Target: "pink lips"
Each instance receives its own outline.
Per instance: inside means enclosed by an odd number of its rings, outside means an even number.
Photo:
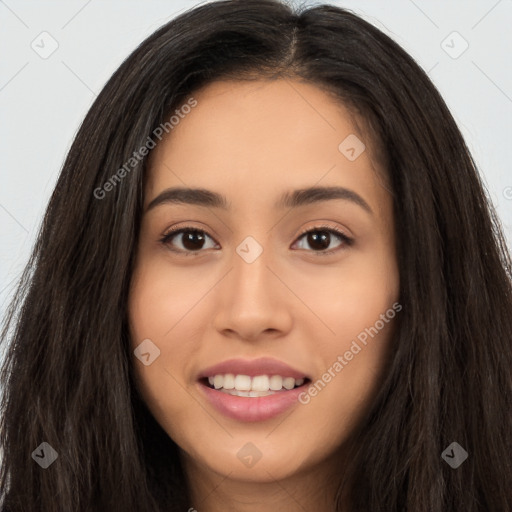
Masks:
[[[203,370],[198,376],[200,390],[210,404],[222,414],[237,421],[248,422],[265,421],[281,414],[293,406],[298,404],[298,397],[310,380],[303,372],[299,371],[280,361],[270,358],[262,358],[254,360],[232,359],[218,364]],[[236,375],[247,375],[251,377],[262,375],[279,375],[283,377],[292,377],[296,379],[302,378],[307,379],[303,385],[290,390],[283,390],[271,395],[262,397],[244,397],[234,396],[211,388],[204,382],[207,377],[211,377],[215,375],[230,373]]]

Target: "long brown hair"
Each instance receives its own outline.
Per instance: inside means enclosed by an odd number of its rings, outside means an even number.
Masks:
[[[386,35],[348,10],[326,5],[294,10],[286,4],[270,0],[227,1],[207,3],[178,16],[154,33],[127,58],[102,90],[83,122],[66,159],[2,333],[2,342],[9,344],[1,375],[2,387],[0,445],[3,458],[0,491],[4,511],[186,511],[191,505],[176,445],[157,424],[135,390],[128,333],[127,298],[140,222],[146,161],[144,157],[100,199],[94,191],[102,187],[183,101],[195,90],[219,78],[299,78],[333,93],[371,127],[386,167],[393,196],[403,310],[387,376],[360,431],[357,453],[353,461],[350,495],[353,511],[412,512],[503,512],[512,510],[512,345],[511,259],[498,221],[459,129],[437,90],[415,61]],[[466,461],[455,470],[441,458],[441,452],[455,440],[469,453]],[[46,470],[35,463],[30,454],[45,441],[59,454],[57,460]]]

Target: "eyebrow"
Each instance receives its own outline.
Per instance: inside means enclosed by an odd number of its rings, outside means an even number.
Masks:
[[[285,192],[279,199],[276,204],[276,208],[290,208],[292,209],[311,204],[331,200],[343,200],[351,202],[359,206],[372,216],[373,211],[365,200],[355,192],[349,189],[335,186],[337,187],[312,187]],[[229,202],[223,195],[203,188],[192,188],[177,187],[166,189],[153,199],[146,208],[146,213],[159,205],[168,204],[188,204],[202,206],[210,208],[217,208],[225,210],[229,210]]]

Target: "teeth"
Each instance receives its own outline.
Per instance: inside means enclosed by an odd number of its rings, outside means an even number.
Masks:
[[[270,376],[266,375],[260,375],[252,378],[246,375],[220,374],[208,377],[208,381],[211,386],[218,390],[224,391],[237,396],[249,396],[253,397],[262,396],[266,396],[275,391],[290,390],[303,384],[305,380],[304,378],[297,379],[275,375]]]
[[[290,377],[283,379],[283,387],[288,390],[290,390],[294,388],[295,384],[295,379]]]
[[[215,389],[220,389],[222,386],[223,388],[223,383],[224,377],[221,375],[218,375],[214,376],[214,384]]]
[[[235,396],[246,397],[257,397],[268,396],[277,393],[274,391],[238,391],[234,389],[233,390],[229,390],[221,389],[221,392]]]
[[[263,376],[257,376],[252,379],[252,381],[251,390],[256,391],[268,391],[269,389],[269,377],[265,375],[261,375]]]
[[[232,374],[225,374],[224,377],[223,388],[227,390],[230,390],[235,388],[235,376]]]
[[[283,379],[281,376],[275,375],[270,378],[269,384],[269,388],[272,390],[280,390],[282,387]]]
[[[234,383],[234,388],[239,391],[250,391],[251,389],[251,379],[249,376],[243,375],[236,375]],[[222,382],[224,378],[221,374],[220,378],[221,376]]]

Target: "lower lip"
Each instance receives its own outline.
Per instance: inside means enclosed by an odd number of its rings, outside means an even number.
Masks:
[[[241,397],[228,394],[211,388],[204,384],[198,383],[207,399],[218,411],[226,416],[239,421],[246,422],[251,422],[264,421],[278,416],[295,405],[299,403],[298,397],[305,389],[305,385],[300,386],[291,390],[277,392],[274,394],[262,397]]]

